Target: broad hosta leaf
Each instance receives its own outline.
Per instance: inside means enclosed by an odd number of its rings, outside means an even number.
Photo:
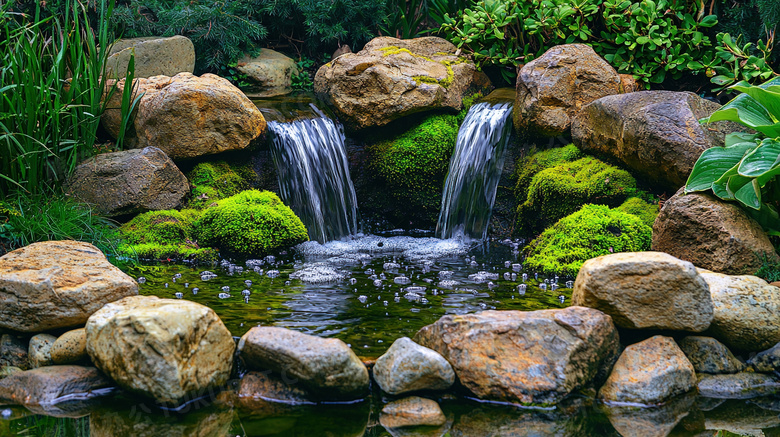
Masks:
[[[758,138],[759,138],[759,134],[752,133],[738,132],[734,132],[726,135],[725,138],[725,147],[730,147],[736,144],[746,142],[751,142],[755,143]]]
[[[734,194],[735,199],[745,206],[759,211],[761,207],[761,188],[758,183],[758,179],[749,179],[749,183],[742,185]]]
[[[780,236],[780,215],[776,209],[771,204],[763,203],[760,210],[748,209],[747,212],[751,217],[759,223],[768,235]]]
[[[776,174],[780,174],[780,140],[767,138],[763,140],[759,146],[745,156],[741,162],[738,171],[740,175],[753,178],[760,178],[766,180],[773,178]]]
[[[755,142],[744,142],[735,144],[729,147],[714,147],[704,151],[695,164],[686,184],[685,189],[685,193],[700,191],[704,191],[713,188],[713,183],[718,180],[726,173],[733,168],[736,175],[738,165],[747,152],[756,147]]]
[[[741,81],[729,88],[742,92],[752,97],[768,111],[773,118],[775,122],[779,121],[780,115],[780,91],[778,86],[780,82],[774,83],[777,80],[773,80],[759,86],[754,86],[745,81]]]
[[[780,76],[759,86],[752,86],[743,81],[731,87],[744,92],[706,118],[701,120],[702,122],[729,121],[738,122],[772,138],[780,136],[780,98],[780,91],[776,90],[780,82]],[[757,96],[758,100],[753,96]]]
[[[712,190],[715,195],[720,198],[724,200],[736,200],[732,191],[728,190],[730,179],[734,176],[739,176],[737,171],[739,164],[738,163],[728,170],[719,178],[712,183]],[[734,186],[733,182],[731,186]]]

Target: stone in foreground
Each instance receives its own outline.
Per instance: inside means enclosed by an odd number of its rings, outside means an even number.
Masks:
[[[742,351],[758,351],[767,349],[780,342],[780,289],[755,276],[731,276],[702,270],[701,275],[709,285],[714,308],[714,317],[708,333],[732,349]]]
[[[58,338],[48,334],[37,334],[30,339],[28,353],[30,364],[30,368],[33,369],[52,365],[51,352],[52,346]]]
[[[699,267],[721,273],[735,275],[754,274],[762,264],[762,257],[773,261],[780,261],[774,247],[760,225],[746,214],[737,204],[723,201],[711,195],[702,193],[693,193],[685,194],[682,188],[677,193],[665,202],[653,225],[652,250],[665,252],[690,262]]]
[[[67,365],[68,366],[50,366],[16,373],[0,381],[0,405],[7,403],[25,405],[38,405],[55,404],[65,396],[78,394],[85,395],[89,394],[95,390],[112,386],[111,381],[93,367],[87,367]]]
[[[715,339],[710,337],[698,336],[687,336],[677,343],[694,367],[697,373],[720,374],[728,374],[740,372],[744,369],[745,365],[735,357],[727,347]]]
[[[313,395],[324,400],[349,400],[361,398],[367,394],[369,386],[369,376],[366,368],[354,352],[341,340],[330,338],[321,338],[279,327],[256,327],[249,330],[241,339],[239,346],[241,356],[248,368],[262,371],[271,370],[291,379],[296,379]]]
[[[381,413],[380,420],[381,425],[388,429],[399,428],[413,426],[440,426],[445,424],[447,420],[440,407],[436,401],[420,397],[412,396],[386,404],[383,408]]]
[[[314,78],[314,90],[320,98],[328,102],[348,128],[357,129],[385,125],[396,119],[419,112],[440,109],[461,110],[463,97],[469,89],[482,86],[489,87],[489,81],[483,73],[478,73],[475,65],[468,57],[460,55],[460,51],[450,42],[438,37],[426,37],[404,40],[388,37],[378,37],[368,42],[360,52],[343,54],[319,69]]]
[[[231,373],[235,343],[230,333],[212,309],[199,304],[184,300],[163,299],[147,296],[134,296],[109,304],[89,318],[86,327],[87,351],[95,365],[125,389],[154,399],[160,402],[176,404],[209,389],[218,387],[226,383]]]
[[[707,397],[725,399],[748,399],[758,397],[776,395],[780,390],[780,382],[774,375],[770,375],[758,373],[742,372],[743,373],[716,375],[699,375],[698,382],[699,395]]]
[[[0,258],[0,328],[7,328],[15,331],[32,333],[56,329],[82,327],[89,317],[107,303],[138,294],[138,285],[134,280],[110,263],[99,249],[88,243],[72,241],[48,241],[29,245],[11,252]]]
[[[619,357],[613,368],[612,372],[599,392],[599,398],[606,402],[635,403],[649,405],[659,404],[694,388],[696,384],[696,377],[694,368],[672,338],[661,336],[655,336],[641,342],[628,346]]]
[[[419,345],[405,336],[396,340],[386,353],[379,358],[373,368],[373,377],[383,391],[393,395],[422,390],[446,390],[454,383],[455,373],[447,360],[438,353],[428,348]]]
[[[446,315],[433,324],[422,328],[415,336],[416,342],[440,353],[451,363],[461,383],[479,398],[500,401],[543,404],[557,403],[572,392],[586,385],[612,364],[618,353],[618,335],[610,317],[594,309],[579,307],[571,307],[564,309],[533,311],[486,311],[476,314]]]
[[[69,180],[68,192],[82,201],[90,204],[103,214],[110,216],[133,214],[154,210],[175,209],[181,207],[183,200],[190,192],[190,186],[185,176],[165,153],[155,147],[101,154],[85,161],[77,167]]]
[[[617,326],[632,329],[664,329],[702,332],[708,328],[713,318],[713,309],[708,286],[691,263],[661,252],[633,252],[611,254],[588,260],[584,263],[577,276],[572,297],[572,304],[598,309],[611,316]]]
[[[569,129],[572,120],[582,107],[602,97],[621,93],[621,79],[613,67],[597,54],[590,46],[582,44],[566,44],[553,47],[546,51],[543,55],[524,65],[518,73],[516,87],[517,92],[513,115],[516,128],[519,132],[530,131],[535,134],[554,137],[565,134]]]
[[[195,50],[192,42],[189,38],[179,35],[169,37],[143,37],[117,40],[111,47],[106,67],[110,77],[118,79],[125,78],[130,58],[134,55],[134,77],[139,78],[146,78],[160,75],[173,76],[181,72],[193,73],[195,65]]]
[[[51,349],[51,359],[54,364],[61,365],[78,363],[89,358],[86,349],[86,334],[85,329],[81,329],[73,330],[65,333],[56,339]]]

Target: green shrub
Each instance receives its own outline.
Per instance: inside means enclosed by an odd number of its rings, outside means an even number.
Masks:
[[[231,197],[218,201],[217,205],[204,210],[201,217],[194,222],[195,233],[200,244],[212,246],[240,256],[259,256],[283,248],[289,247],[308,240],[306,228],[289,207],[285,206],[276,194],[268,191],[248,190]]]
[[[533,177],[542,170],[567,162],[571,162],[579,159],[585,156],[573,143],[563,147],[549,149],[532,154],[519,160],[516,167],[515,178],[517,181],[515,188],[515,193],[519,205],[526,201],[528,188]]]
[[[575,276],[585,261],[592,258],[612,253],[642,251],[649,250],[652,237],[652,229],[642,222],[641,218],[601,205],[585,205],[578,211],[562,219],[546,230],[523,250],[526,255],[525,267],[531,271],[552,274],[561,274]]]
[[[762,264],[755,274],[757,276],[771,283],[772,282],[780,281],[780,262],[775,261],[770,259],[764,254],[761,259]]]
[[[655,220],[659,212],[659,206],[656,204],[651,204],[646,202],[640,198],[636,197],[631,197],[618,207],[615,210],[634,215],[641,219],[643,223],[652,228]]]
[[[208,263],[216,260],[218,254],[215,249],[199,246],[193,234],[193,224],[201,212],[194,210],[167,210],[165,211],[153,211],[140,214],[120,227],[120,235],[123,241],[119,248],[120,253],[127,256],[157,260],[166,259],[189,260],[201,263]]]
[[[255,176],[253,171],[247,166],[233,166],[223,161],[216,162],[205,162],[197,165],[186,175],[192,186],[191,196],[187,207],[201,209],[217,201],[237,194],[251,187],[251,181]]]
[[[590,203],[617,206],[636,190],[636,180],[627,172],[591,157],[585,157],[573,162],[561,164],[541,171],[533,177],[528,189],[526,201],[518,207],[516,230],[520,235],[528,236],[578,210],[583,204]]]

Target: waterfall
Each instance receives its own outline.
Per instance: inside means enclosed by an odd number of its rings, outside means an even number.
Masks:
[[[317,117],[297,120],[287,123],[269,122],[268,126],[273,135],[272,154],[277,171],[281,198],[301,219],[307,228],[310,239],[324,242],[355,234],[357,230],[357,200],[353,184],[350,177],[344,140],[343,128],[312,105]]]
[[[455,150],[451,160],[442,200],[442,205],[436,232],[440,238],[450,238],[459,234],[474,238],[486,239],[488,227],[504,162],[505,153],[509,138],[511,105],[506,103],[498,104],[478,103],[470,109],[459,131]]]

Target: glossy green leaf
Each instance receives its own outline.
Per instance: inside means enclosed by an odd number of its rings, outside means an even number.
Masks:
[[[775,174],[780,173],[780,140],[767,138],[763,140],[759,146],[745,156],[741,162],[738,171],[740,175],[747,177],[755,178],[766,177],[768,173]]]
[[[756,144],[752,142],[746,142],[742,143],[738,143],[730,147],[715,147],[705,150],[694,165],[685,187],[685,193],[708,190],[713,187],[713,183],[718,180],[731,169],[734,168],[734,173],[737,174],[736,168],[746,153],[756,147]]]

